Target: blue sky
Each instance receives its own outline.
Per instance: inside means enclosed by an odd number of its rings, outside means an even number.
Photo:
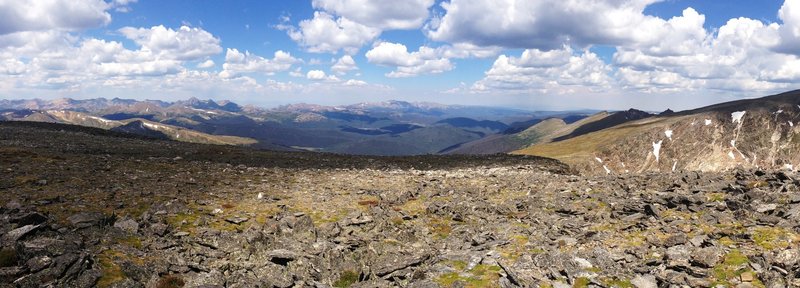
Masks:
[[[173,100],[191,97],[223,99],[266,107],[289,103],[347,104],[391,99],[541,109],[685,109],[722,101],[761,96],[800,88],[800,0],[773,1],[749,0],[712,1],[654,0],[542,1],[482,0],[372,0],[244,1],[51,0],[7,2],[0,7],[0,49],[0,98],[112,97]]]

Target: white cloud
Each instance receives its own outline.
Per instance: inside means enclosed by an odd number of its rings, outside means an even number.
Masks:
[[[581,1],[543,0],[538,1],[492,0],[451,0],[440,5],[447,11],[444,15],[431,21],[427,28],[427,34],[433,40],[454,43],[468,43],[480,46],[498,46],[514,48],[535,48],[543,50],[557,49],[565,44],[583,47],[593,44],[621,45],[627,43],[659,40],[650,35],[651,28],[659,26],[661,19],[643,14],[644,7],[658,0],[643,0],[623,1],[615,0]]]
[[[131,4],[138,2],[138,0],[114,0],[110,3],[114,8],[116,12],[125,13],[132,11],[130,10],[132,9],[128,6]]]
[[[311,80],[322,80],[326,78],[326,74],[324,71],[318,70],[312,70],[308,72],[307,73],[307,78]]]
[[[289,75],[293,77],[302,77],[306,76],[302,73],[302,68],[300,67],[298,67],[294,70],[289,72]]]
[[[299,27],[283,26],[278,27],[287,31],[289,37],[309,52],[321,53],[325,52],[336,53],[341,50],[350,55],[357,53],[359,49],[367,43],[375,39],[381,32],[379,29],[366,26],[350,20],[344,17],[340,17],[334,20],[333,16],[325,12],[316,11],[314,15],[313,19],[303,20],[299,23]]]
[[[428,17],[428,9],[434,4],[435,0],[406,0],[402,1],[390,0],[312,0],[312,6],[346,18],[370,27],[388,30],[389,29],[414,29],[419,28]]]
[[[111,16],[106,10],[110,9],[111,5],[101,0],[51,0],[23,1],[3,0],[0,4],[0,35],[28,31],[39,31],[54,30],[73,31],[102,26],[108,24],[111,20]]]
[[[568,47],[563,47],[562,49],[545,52],[533,49],[523,51],[521,57],[513,57],[501,55],[496,59],[492,67],[486,72],[486,76],[472,85],[472,90],[478,92],[505,91],[520,91],[535,92],[545,94],[554,93],[558,94],[565,93],[571,93],[575,91],[596,91],[608,89],[614,81],[609,75],[611,68],[594,53],[587,51],[577,54]]]
[[[337,82],[341,81],[334,75],[327,75],[324,71],[318,70],[312,70],[308,72],[307,72],[306,76],[308,80],[319,81]]]
[[[423,46],[418,51],[409,53],[405,45],[397,43],[385,42],[381,42],[376,45],[369,51],[365,55],[370,63],[385,66],[393,66],[397,69],[385,75],[388,77],[394,78],[405,77],[411,77],[423,74],[433,74],[440,73],[452,70],[455,66],[446,58],[439,57],[440,52],[435,49]]]
[[[784,22],[779,29],[781,40],[780,44],[775,47],[775,50],[784,53],[792,54],[800,56],[800,1],[796,0],[786,0],[780,9],[778,13],[779,18]]]
[[[267,59],[257,55],[252,54],[247,51],[243,53],[236,49],[228,48],[223,66],[223,71],[219,73],[222,77],[229,78],[237,77],[243,73],[249,73],[258,72],[270,75],[276,72],[289,70],[293,64],[299,63],[301,61],[293,57],[290,53],[279,50],[275,52],[272,59]]]
[[[364,86],[368,85],[367,82],[359,80],[351,79],[350,79],[343,83],[346,86]]]
[[[338,59],[337,61],[331,68],[332,71],[340,75],[343,75],[350,71],[355,70],[359,70],[353,58],[349,55],[345,55]]]
[[[214,67],[215,63],[213,60],[209,59],[205,61],[198,64],[197,67],[198,68],[204,69]]]
[[[487,58],[497,56],[502,50],[502,48],[497,46],[490,46],[482,47],[467,43],[456,43],[451,45],[444,45],[436,48],[441,56],[448,58]]]
[[[613,61],[618,67],[617,75],[623,88],[630,88],[648,92],[680,91],[704,89],[724,90],[729,91],[772,92],[789,87],[788,83],[800,79],[800,70],[793,67],[799,62],[796,56],[772,52],[774,46],[781,41],[778,31],[783,28],[776,24],[766,25],[760,21],[746,18],[731,19],[715,33],[706,31],[703,27],[704,17],[691,9],[686,9],[682,16],[670,19],[663,27],[654,30],[654,35],[664,41],[651,44],[644,43],[617,48]]]
[[[220,53],[222,50],[219,39],[203,29],[183,26],[176,30],[159,25],[149,29],[143,28],[124,27],[119,30],[124,36],[132,40],[142,47],[143,50],[148,50],[161,58],[165,58],[179,60],[194,60]]]

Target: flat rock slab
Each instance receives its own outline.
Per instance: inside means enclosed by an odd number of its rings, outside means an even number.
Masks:
[[[17,241],[28,234],[39,228],[42,225],[26,225],[19,228],[10,231],[4,235],[2,239],[4,243],[12,243]]]
[[[412,256],[405,257],[401,256],[397,256],[391,257],[375,264],[376,267],[374,271],[376,275],[380,276],[384,276],[389,274],[395,271],[403,269],[407,267],[417,265],[428,259],[429,255],[416,255]]]
[[[105,216],[101,213],[80,213],[73,215],[66,219],[75,227],[78,228],[87,228],[92,226],[99,225],[104,220]]]
[[[245,222],[249,220],[249,218],[245,217],[229,217],[231,218],[227,218],[225,221],[233,224],[237,224],[237,225]]]

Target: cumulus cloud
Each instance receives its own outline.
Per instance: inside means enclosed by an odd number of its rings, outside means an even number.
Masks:
[[[784,27],[774,23],[767,25],[760,21],[746,18],[731,19],[715,33],[704,29],[704,17],[689,7],[682,15],[668,20],[663,27],[654,30],[654,35],[664,40],[650,45],[641,44],[618,47],[613,59],[615,65],[619,67],[617,75],[623,88],[630,88],[650,92],[655,92],[706,89],[733,91],[772,91],[788,87],[787,83],[800,79],[800,71],[792,66],[798,63],[797,57],[773,52],[774,48],[783,38],[779,33]]]
[[[78,91],[81,87],[100,86],[127,85],[137,81],[141,82],[145,79],[163,79],[186,72],[185,62],[203,59],[220,52],[219,39],[202,29],[185,27],[175,30],[159,26],[151,28],[123,28],[119,32],[132,40],[138,47],[134,49],[126,48],[121,42],[79,37],[67,31],[56,29],[44,31],[24,31],[0,36],[0,63],[4,63],[7,68],[0,71],[0,73],[21,76],[5,79],[3,85],[11,83],[15,87],[22,87]],[[214,64],[209,58],[199,67],[207,67]]]
[[[455,66],[446,58],[440,57],[439,52],[435,49],[423,46],[417,51],[410,53],[405,45],[397,43],[385,42],[380,42],[365,54],[369,62],[375,64],[385,66],[393,66],[397,69],[385,75],[388,77],[394,78],[407,77],[411,77],[423,74],[433,74],[440,73],[452,70]]]
[[[272,59],[267,59],[257,55],[252,54],[247,51],[243,53],[234,48],[228,48],[223,66],[223,71],[219,73],[222,77],[229,78],[237,77],[243,73],[249,73],[258,72],[270,75],[276,72],[289,70],[293,64],[300,63],[299,59],[293,57],[290,53],[279,50],[275,52]]]
[[[111,5],[102,0],[53,0],[31,1],[6,1],[0,2],[0,35],[18,32],[54,30],[73,31],[102,26],[107,24],[111,21],[111,17],[107,10],[111,8]]]
[[[324,71],[318,70],[312,70],[308,72],[307,71],[306,77],[307,79],[315,81],[340,82],[340,79],[334,75],[327,75]]]
[[[340,58],[337,61],[331,68],[332,71],[340,75],[343,75],[350,71],[355,70],[359,70],[353,58],[349,55],[345,55]]]
[[[359,80],[351,79],[349,79],[343,83],[343,85],[348,86],[364,86],[368,85],[367,82]]]
[[[217,54],[222,51],[219,39],[215,37],[210,33],[202,29],[185,26],[181,26],[177,31],[160,25],[148,29],[144,28],[140,28],[126,27],[119,29],[119,32],[139,45],[144,49],[150,51],[159,57],[178,60],[193,60]]]
[[[307,73],[307,78],[311,80],[323,80],[326,78],[326,74],[324,71],[318,70],[312,70],[308,72]]]
[[[454,0],[440,4],[447,13],[429,22],[427,34],[432,40],[456,43],[468,43],[480,46],[499,46],[511,48],[534,48],[544,50],[558,49],[565,44],[583,47],[593,44],[619,45],[632,42],[658,41],[649,32],[654,27],[658,27],[663,20],[643,14],[645,7],[658,0],[620,1],[616,0],[582,1],[543,0],[539,1],[491,0]]]
[[[209,59],[205,61],[198,64],[197,67],[198,68],[204,69],[213,67],[215,64],[215,62],[213,60]]]
[[[407,0],[403,1],[389,0],[312,0],[312,6],[317,9],[321,9],[357,22],[367,26],[385,30],[394,29],[415,29],[420,27],[428,17],[428,9],[434,4],[435,0]]]
[[[775,50],[783,53],[792,54],[800,56],[800,1],[796,0],[786,0],[780,9],[778,13],[779,18],[781,19],[783,23],[779,28],[779,32],[781,40],[779,44],[775,46]]]
[[[501,91],[525,91],[543,93],[564,93],[579,90],[597,90],[606,89],[612,84],[613,80],[610,76],[611,68],[593,53],[588,51],[577,53],[567,46],[559,50],[545,51],[534,49],[525,50],[520,57],[501,55],[497,58],[491,68],[486,72],[486,76],[472,85],[471,90],[478,92]]]
[[[302,20],[297,27],[289,26],[279,26],[279,28],[287,31],[289,37],[309,52],[321,53],[325,52],[334,53],[341,51],[351,55],[357,53],[359,49],[367,43],[375,39],[381,32],[379,29],[367,26],[350,20],[344,17],[340,17],[336,18],[328,13],[317,11],[312,19]]]

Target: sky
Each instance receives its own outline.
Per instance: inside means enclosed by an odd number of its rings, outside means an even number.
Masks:
[[[332,105],[397,100],[521,108],[532,110],[606,109],[682,110],[725,101],[764,96],[800,88],[800,0],[728,0],[724,1],[660,0],[294,0],[288,1],[104,0],[0,0],[0,99],[42,98],[122,98],[176,100],[192,97],[221,100],[267,107],[299,102]]]

